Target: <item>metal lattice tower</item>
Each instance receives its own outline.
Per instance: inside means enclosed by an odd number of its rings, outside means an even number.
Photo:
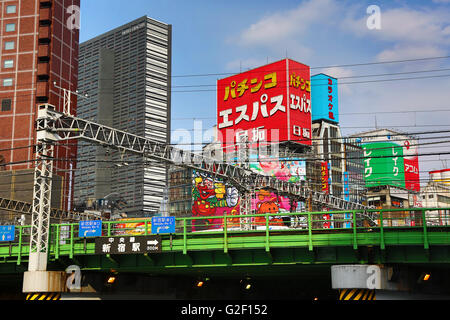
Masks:
[[[28,271],[45,271],[47,265],[48,245],[51,211],[51,195],[53,168],[53,164],[54,146],[48,132],[43,130],[37,132],[37,140],[34,179],[32,211],[32,220],[30,244],[30,255]],[[38,122],[40,127],[45,127],[49,125],[48,119],[45,115],[48,106],[39,106],[38,115]]]

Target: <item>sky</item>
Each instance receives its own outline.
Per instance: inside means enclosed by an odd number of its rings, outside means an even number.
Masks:
[[[378,128],[386,128],[417,135],[421,143],[438,141],[428,138],[440,136],[440,140],[450,140],[450,123],[450,0],[391,1],[285,0],[270,1],[168,0],[82,0],[80,43],[145,15],[172,25],[172,142],[176,144],[179,130],[209,130],[216,122],[216,83],[218,79],[275,61],[289,58],[310,66],[312,75],[322,72],[338,78],[340,123],[344,136]],[[418,153],[443,153],[435,156],[420,156],[421,179],[425,182],[429,171],[450,167],[450,143],[420,145]],[[445,131],[431,135],[423,132]],[[370,10],[375,6],[379,11]],[[205,132],[203,141],[208,138]]]

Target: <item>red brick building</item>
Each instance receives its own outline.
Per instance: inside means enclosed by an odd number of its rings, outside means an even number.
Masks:
[[[75,91],[77,87],[79,36],[79,12],[80,0],[0,0],[0,7],[0,118],[0,170],[4,170],[3,175],[12,172],[10,180],[10,197],[20,198],[16,194],[33,187],[24,182],[21,187],[13,185],[17,176],[30,174],[34,165],[33,146],[36,142],[34,125],[39,104],[47,102],[56,106],[57,110],[62,111],[64,106],[64,93],[58,87]],[[76,142],[72,141],[64,145],[57,146],[55,150],[55,159],[73,159],[73,163],[69,161],[54,161],[56,177],[53,196],[59,196],[58,207],[67,209],[71,201],[73,190],[72,174],[70,168],[75,168],[76,152]],[[7,197],[8,180],[0,184],[1,196]],[[76,96],[72,94],[71,105],[71,113],[76,114]],[[28,192],[21,195],[22,200],[30,200]]]

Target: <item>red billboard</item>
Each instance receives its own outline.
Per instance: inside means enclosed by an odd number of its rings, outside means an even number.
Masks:
[[[419,168],[418,151],[417,140],[408,139],[403,142],[404,152],[404,160],[405,182],[405,188],[409,190],[413,190],[419,192],[420,192],[420,181]]]
[[[306,145],[311,145],[311,104],[310,67],[289,59],[286,59],[222,79],[217,81],[217,120],[218,136],[223,145],[234,145],[243,138],[255,147],[258,143],[273,142],[294,141]]]
[[[329,192],[329,178],[328,163],[326,162],[321,162],[321,179],[322,191],[328,194]]]

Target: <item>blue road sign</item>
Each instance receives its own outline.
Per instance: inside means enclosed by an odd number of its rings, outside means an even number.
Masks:
[[[168,233],[175,233],[175,217],[152,217],[151,226],[151,233],[153,234]]]
[[[102,235],[102,221],[100,220],[92,220],[88,221],[80,221],[79,224],[79,237],[97,237]]]
[[[14,241],[15,237],[15,226],[13,225],[9,225],[7,226],[0,226],[0,241]]]

